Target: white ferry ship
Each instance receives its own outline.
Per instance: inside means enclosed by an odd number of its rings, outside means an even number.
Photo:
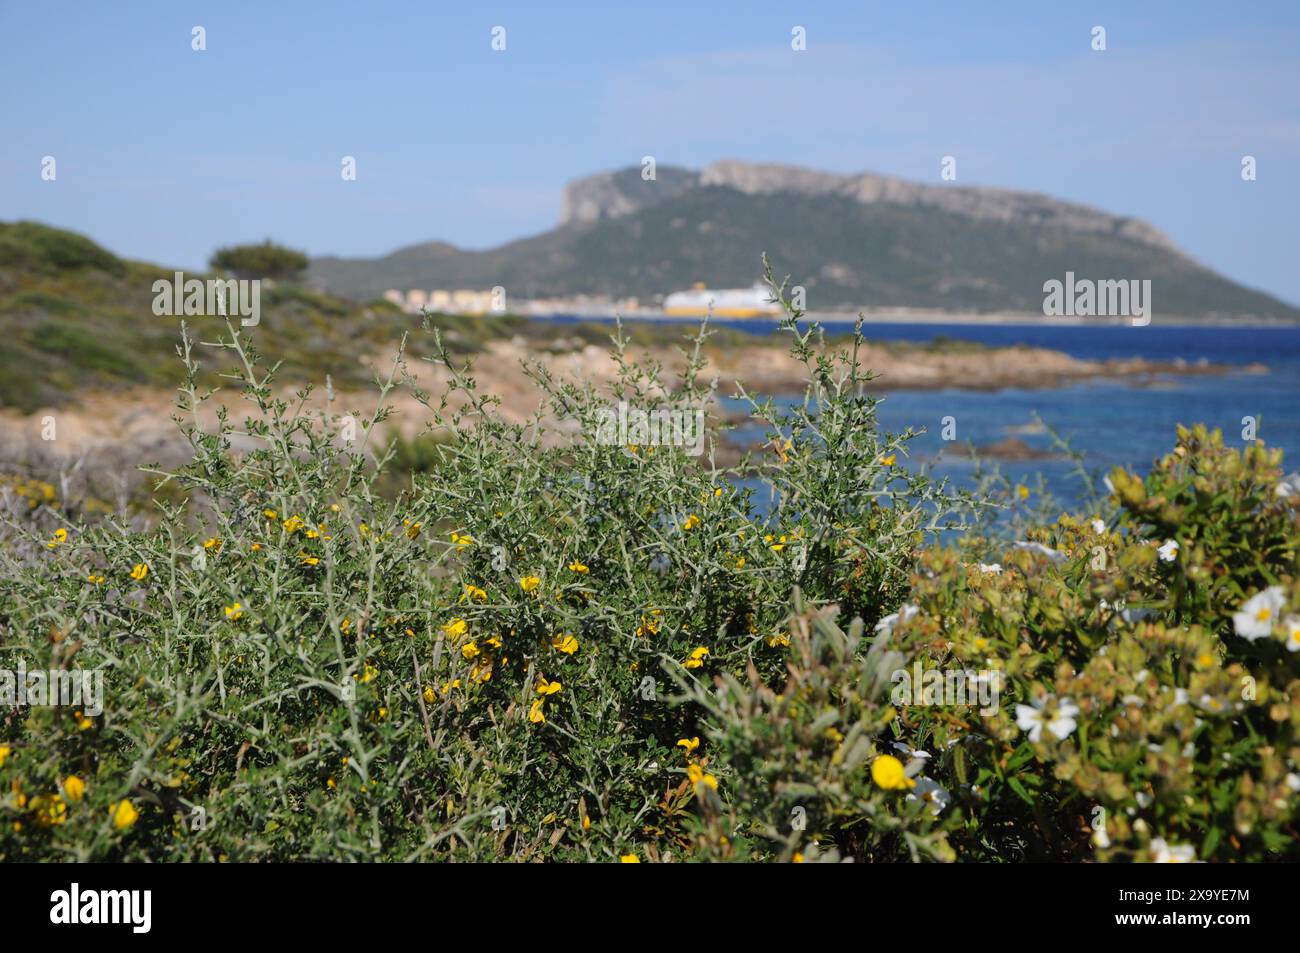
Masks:
[[[781,315],[782,311],[780,305],[770,301],[770,289],[760,283],[746,289],[709,289],[702,283],[697,283],[692,290],[674,292],[666,296],[663,303],[663,313],[668,316],[700,317],[711,311],[714,317],[734,318],[749,318]]]

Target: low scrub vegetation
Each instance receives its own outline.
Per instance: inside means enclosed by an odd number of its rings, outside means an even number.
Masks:
[[[650,861],[717,860],[841,861],[1295,859],[1293,815],[1300,786],[1300,596],[1296,491],[1275,450],[1225,448],[1216,434],[1180,429],[1173,451],[1144,476],[1116,470],[1093,512],[1040,520],[1031,529],[987,519],[994,497],[959,495],[904,464],[910,437],[880,430],[854,336],[827,344],[792,318],[786,330],[809,378],[802,402],[746,396],[769,441],[734,468],[713,465],[713,386],[702,358],[706,329],[689,342],[681,381],[624,359],[621,334],[612,343],[621,372],[612,393],[557,380],[530,368],[548,403],[529,423],[508,423],[436,333],[425,353],[451,371],[445,393],[420,394],[398,355],[369,415],[308,414],[305,397],[285,398],[238,327],[210,346],[249,405],[248,417],[201,430],[197,410],[209,397],[187,334],[181,409],[193,462],[159,478],[157,519],[86,513],[49,483],[12,479],[0,491],[0,668],[102,673],[102,701],[0,707],[0,859],[258,860],[262,859]],[[700,457],[676,445],[601,439],[601,415],[621,401],[654,414],[705,414],[710,436]],[[387,440],[385,401],[396,387],[412,387],[429,410],[429,437],[405,445]],[[396,457],[416,459],[395,487],[387,473]]]

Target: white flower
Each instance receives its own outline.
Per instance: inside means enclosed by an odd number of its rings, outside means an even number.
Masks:
[[[1067,559],[1066,555],[1041,543],[1025,541],[1015,541],[1015,547],[1045,556],[1055,563],[1063,562]]]
[[[920,610],[917,606],[904,604],[898,612],[891,614],[881,619],[874,627],[875,632],[887,635],[892,633],[896,624],[901,621],[906,621],[918,614]]]
[[[907,800],[921,799],[929,804],[933,815],[939,815],[950,801],[951,797],[948,791],[929,778],[923,776],[916,779],[915,787],[907,796]]]
[[[1104,535],[1106,531],[1106,525],[1104,521],[1100,519],[1094,519],[1091,524],[1094,532],[1098,535]]]
[[[1135,793],[1135,799],[1139,807],[1144,809],[1152,803],[1153,799],[1150,793],[1143,791],[1139,791]],[[1157,751],[1160,750],[1158,746],[1153,746]]]
[[[1160,559],[1166,562],[1173,562],[1176,558],[1179,547],[1177,541],[1171,539],[1166,541],[1158,549]]]
[[[1300,776],[1295,773],[1288,773],[1285,778],[1285,782],[1288,788],[1294,792],[1300,791]]]
[[[1286,647],[1291,653],[1300,650],[1300,616],[1292,615],[1288,615],[1283,621],[1283,625],[1286,636]]]
[[[979,563],[979,569],[981,573],[990,574],[999,574],[1002,572],[1003,568],[1000,563],[993,563],[989,564]]]
[[[1286,498],[1300,494],[1300,472],[1294,472],[1283,477],[1275,489],[1276,495],[1282,498]]]
[[[1204,711],[1211,713],[1218,713],[1224,711],[1224,705],[1220,700],[1212,696],[1207,693],[1203,693],[1196,703],[1197,707]]]
[[[893,749],[908,758],[909,760],[914,759],[927,760],[931,758],[930,753],[924,750],[918,749],[914,749],[909,745],[904,742],[896,741],[892,743]]]
[[[1234,626],[1236,634],[1252,642],[1272,634],[1274,621],[1283,606],[1285,601],[1283,590],[1280,586],[1272,586],[1251,597],[1233,617]]]
[[[1069,699],[1063,699],[1054,704],[1051,698],[1033,700],[1032,705],[1016,704],[1017,725],[1024,731],[1028,731],[1031,742],[1037,743],[1041,739],[1044,728],[1058,740],[1063,740],[1077,728],[1075,716],[1079,714],[1079,708]]]
[[[1191,863],[1195,861],[1195,848],[1189,845],[1168,845],[1162,837],[1151,840],[1150,847],[1153,863]]]

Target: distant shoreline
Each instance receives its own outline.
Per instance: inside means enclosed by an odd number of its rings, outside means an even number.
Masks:
[[[863,325],[951,325],[1029,327],[1130,327],[1129,319],[1101,317],[1051,317],[1029,313],[976,314],[915,311],[863,312]],[[569,312],[545,314],[520,314],[523,318],[542,321],[612,321],[617,320],[683,324],[698,323],[700,316],[668,315],[658,311],[642,310],[632,314]],[[1147,327],[1222,327],[1241,328],[1300,327],[1300,321],[1281,318],[1236,319],[1224,317],[1200,317],[1174,316],[1163,319],[1155,314]],[[819,322],[828,325],[852,325],[858,318],[858,313],[837,312],[808,312],[799,320]],[[769,320],[774,327],[781,319],[758,317],[736,318],[713,315],[710,324],[721,326]]]

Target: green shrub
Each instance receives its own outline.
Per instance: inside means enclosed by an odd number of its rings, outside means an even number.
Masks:
[[[832,343],[790,321],[791,349],[808,370],[806,399],[791,406],[745,395],[767,441],[733,469],[713,465],[715,393],[700,356],[707,328],[688,341],[682,381],[628,361],[621,332],[612,341],[619,374],[609,390],[557,381],[531,366],[546,405],[524,424],[504,418],[439,336],[430,351],[450,380],[440,395],[420,393],[399,354],[372,409],[308,414],[306,396],[282,398],[238,328],[214,346],[250,407],[247,419],[198,428],[204,400],[188,334],[180,414],[194,461],[160,477],[159,519],[70,520],[39,483],[0,491],[0,668],[102,670],[105,706],[0,708],[0,859],[914,860],[1141,859],[1294,857],[1291,816],[1299,783],[1297,517],[1274,451],[1231,451],[1202,429],[1179,432],[1178,447],[1144,479],[1116,471],[1103,525],[1065,516],[1018,544],[991,538],[940,548],[933,531],[978,519],[985,508],[900,465],[909,439],[880,431],[855,335]],[[707,419],[700,450],[608,430],[609,412],[619,406]],[[428,410],[428,436],[392,442],[386,404],[395,387],[408,387]],[[933,669],[959,672],[939,698],[898,695],[907,676]],[[408,472],[400,493],[378,492],[396,463]]]
[[[260,244],[247,244],[221,248],[214,252],[210,260],[210,267],[216,272],[229,272],[244,278],[261,279],[292,279],[305,270],[309,263],[307,256],[301,252],[273,243],[269,239]]]
[[[119,276],[125,273],[126,266],[124,262],[85,236],[33,222],[0,223],[0,268],[23,268],[44,271],[55,271],[85,268],[95,269]]]
[[[811,603],[841,601],[874,618],[903,592],[901,558],[946,506],[938,489],[894,464],[903,443],[878,432],[852,351],[814,357],[805,334],[794,345],[810,361],[810,404],[786,415],[756,403],[771,427],[771,448],[756,462],[777,503],[755,506],[755,488],[676,445],[612,445],[599,440],[599,413],[622,399],[643,408],[711,412],[712,386],[702,378],[701,332],[683,386],[670,391],[656,369],[624,363],[613,394],[551,381],[534,368],[556,418],[555,425],[508,423],[444,348],[437,358],[452,370],[448,391],[428,403],[432,432],[454,434],[396,501],[373,492],[396,447],[371,455],[388,412],[352,415],[362,422],[351,444],[340,419],[314,419],[277,397],[236,330],[223,343],[255,415],[210,434],[189,428],[195,462],[163,480],[185,494],[154,526],[130,527],[113,519],[36,534],[14,522],[1,551],[0,627],[30,668],[105,669],[107,708],[93,717],[58,708],[15,709],[5,720],[3,855],[10,857],[262,858],[609,857],[674,853],[695,820],[677,793],[688,770],[676,742],[700,734],[701,710],[671,694],[669,673],[780,672],[791,591],[801,585]],[[186,340],[190,378],[180,410],[188,421],[202,402]],[[125,799],[140,818],[118,827],[109,816]],[[228,449],[235,431],[249,435],[258,448],[240,455]],[[202,831],[188,829],[200,806],[207,811]],[[397,364],[383,397],[402,376]]]
[[[1003,817],[1031,811],[1018,839],[1024,852],[1057,858],[1154,859],[1176,845],[1212,860],[1257,860],[1297,853],[1291,825],[1300,778],[1296,728],[1300,707],[1300,592],[1295,573],[1300,531],[1292,496],[1279,495],[1281,454],[1254,444],[1241,451],[1224,448],[1220,434],[1179,428],[1177,445],[1144,480],[1120,469],[1109,477],[1122,514],[1110,525],[1065,517],[1035,534],[1039,551],[1022,547],[1003,556],[1000,572],[983,571],[950,551],[924,554],[911,598],[919,611],[898,627],[900,638],[929,665],[997,671],[1003,686],[1001,710],[987,718],[941,708],[917,708],[919,728],[956,741],[941,763],[958,754],[979,767],[960,800],[970,819],[971,851]],[[1062,720],[1031,737],[1024,727],[1040,719],[1035,701]],[[1268,608],[1267,618],[1243,639],[1240,613]]]

